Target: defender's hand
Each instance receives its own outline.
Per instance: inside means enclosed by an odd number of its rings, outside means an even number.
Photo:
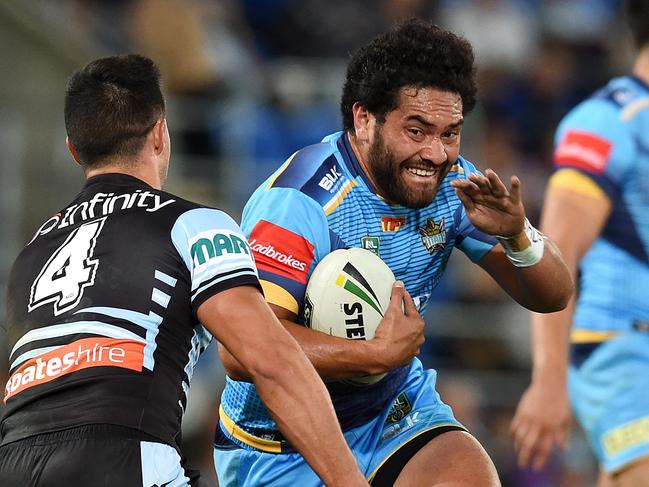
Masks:
[[[468,179],[456,179],[450,182],[465,208],[467,215],[476,228],[488,234],[506,237],[513,237],[519,235],[524,229],[525,210],[522,201],[520,180],[514,175],[511,179],[511,190],[507,188],[493,170],[487,169],[483,176],[476,173],[470,174]]]
[[[425,323],[408,292],[407,292],[402,281],[396,281],[393,285],[390,304],[375,334],[374,339],[367,343],[377,347],[377,355],[388,371],[400,366],[407,364],[420,352],[420,347],[424,342],[424,331]]]
[[[518,453],[518,465],[523,468],[531,465],[535,471],[544,467],[552,450],[555,445],[565,450],[569,441],[572,415],[565,384],[554,386],[536,384],[532,383],[522,397],[511,425],[511,432],[514,438],[515,448]]]

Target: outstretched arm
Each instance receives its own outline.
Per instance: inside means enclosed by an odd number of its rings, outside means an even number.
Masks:
[[[355,460],[345,441],[327,391],[313,367],[297,343],[279,322],[258,290],[251,286],[239,286],[221,292],[213,296],[200,305],[197,314],[201,322],[249,373],[265,405],[287,439],[302,455],[327,486],[368,486],[367,482],[359,470]]]
[[[521,183],[517,177],[512,177],[510,190],[505,186],[494,171],[487,169],[484,176],[476,173],[471,174],[468,179],[456,179],[451,183],[464,206],[468,217],[476,228],[499,239],[502,244],[496,246],[480,261],[480,265],[500,284],[502,288],[520,304],[531,310],[544,313],[558,311],[566,307],[574,289],[571,275],[556,246],[551,240],[534,229],[526,220],[521,194]]]
[[[524,467],[530,464],[536,469],[543,468],[554,445],[565,447],[568,441],[572,417],[567,392],[567,368],[569,356],[569,333],[574,305],[573,298],[568,307],[560,312],[548,314],[532,314],[532,349],[533,363],[532,382],[522,397],[517,409],[511,428],[518,454],[519,464]],[[552,237],[561,250],[572,275],[576,280],[579,261],[600,233],[610,213],[610,201],[604,197],[598,198],[583,195],[568,189],[550,186],[547,193],[542,217],[541,228],[548,236]],[[553,408],[547,408],[548,397],[552,400]]]

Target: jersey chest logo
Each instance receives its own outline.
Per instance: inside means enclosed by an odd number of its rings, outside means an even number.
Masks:
[[[423,245],[431,255],[436,251],[443,250],[447,241],[447,232],[445,228],[445,220],[443,216],[439,222],[440,223],[435,222],[432,218],[428,218],[425,226],[417,228]]]
[[[381,216],[381,227],[383,232],[398,232],[406,223],[406,216]]]
[[[361,238],[361,248],[368,250],[380,257],[380,237],[368,235]]]

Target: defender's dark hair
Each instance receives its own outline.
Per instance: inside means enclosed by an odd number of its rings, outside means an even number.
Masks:
[[[633,40],[637,48],[641,49],[649,44],[649,2],[646,0],[626,0],[625,11],[628,25],[629,25]]]
[[[364,107],[381,122],[385,122],[385,116],[397,106],[399,89],[405,86],[430,87],[459,94],[463,103],[463,114],[469,113],[475,105],[476,86],[475,82],[474,55],[470,43],[465,39],[423,20],[411,19],[399,24],[388,32],[378,37],[354,53],[349,63],[341,101],[343,127],[345,131],[354,131],[352,106],[357,102]]]
[[[102,58],[93,61],[73,74],[67,85],[64,110],[66,131],[69,139],[85,166],[90,166],[99,162],[108,157],[127,157],[136,155],[143,147],[147,134],[165,112],[165,104],[160,85],[160,72],[153,61],[140,55],[129,54]]]

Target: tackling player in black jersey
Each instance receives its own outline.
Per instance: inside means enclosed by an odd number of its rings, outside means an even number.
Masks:
[[[251,250],[236,223],[224,212],[199,205],[162,191],[171,151],[158,69],[152,61],[136,54],[98,59],[74,74],[67,87],[65,109],[68,148],[85,173],[88,181],[71,203],[44,222],[15,262],[9,280],[7,330],[10,349],[10,370],[4,393],[5,413],[0,426],[0,485],[5,487],[44,486],[176,486],[197,485],[198,475],[185,469],[179,451],[180,427],[193,367],[213,335],[250,371],[265,402],[285,434],[328,485],[367,485],[344,441],[325,388],[307,358],[272,313],[261,293]],[[403,288],[395,290],[395,297],[403,297]]]

